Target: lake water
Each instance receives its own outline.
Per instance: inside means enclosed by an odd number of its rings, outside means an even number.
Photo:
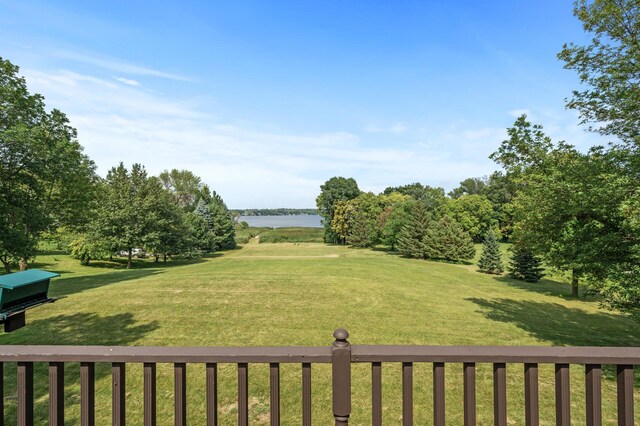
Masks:
[[[252,227],[269,227],[273,228],[292,227],[309,227],[318,228],[322,227],[320,215],[285,215],[283,216],[240,216],[239,221],[245,221]]]

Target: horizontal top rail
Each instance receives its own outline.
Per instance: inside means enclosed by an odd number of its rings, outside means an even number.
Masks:
[[[615,364],[640,365],[640,347],[555,347],[533,346],[426,346],[392,345],[352,345],[352,362],[450,362],[465,363],[558,363],[581,364]]]
[[[159,347],[137,346],[66,346],[44,345],[0,345],[0,362],[113,362],[194,363],[331,363],[331,346],[254,347]],[[640,365],[640,347],[554,347],[532,346],[423,346],[401,345],[351,345],[351,362],[363,363],[372,362],[414,362],[499,363],[550,363]]]
[[[309,347],[305,346],[283,347],[159,347],[137,346],[66,346],[44,345],[5,345],[0,347],[0,362],[83,362],[182,363],[331,363],[331,347]]]

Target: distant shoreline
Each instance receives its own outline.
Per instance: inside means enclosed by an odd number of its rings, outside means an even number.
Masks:
[[[236,223],[246,222],[251,227],[285,228],[297,227],[308,228],[322,228],[322,219],[319,215],[303,214],[295,214],[283,215],[269,215],[239,216]]]
[[[283,208],[276,208],[272,209],[231,209],[230,212],[235,215],[244,216],[288,216],[311,215],[317,215],[318,213],[317,209],[305,209]]]

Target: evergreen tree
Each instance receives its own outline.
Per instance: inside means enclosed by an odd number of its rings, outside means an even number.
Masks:
[[[508,270],[509,274],[512,278],[529,282],[536,282],[544,276],[541,259],[534,255],[532,251],[522,247],[514,246],[513,253]]]
[[[208,206],[211,214],[213,239],[216,249],[223,250],[232,249],[236,247],[235,236],[235,228],[233,218],[222,199],[214,190]]]
[[[365,215],[360,212],[355,215],[350,224],[350,232],[347,238],[348,243],[357,248],[365,248],[374,246],[376,242],[376,235],[375,222],[372,224]]]
[[[349,233],[347,237],[348,243],[355,247],[363,248],[372,247],[379,242],[379,217],[382,211],[381,199],[369,191],[368,193],[363,193],[356,198],[348,202],[353,203],[354,207],[349,223]]]
[[[475,248],[471,237],[468,232],[464,231],[461,225],[452,219],[445,216],[438,221],[434,221],[428,229],[423,239],[425,256],[430,259],[436,259],[456,262],[468,260],[472,259],[475,255]]]
[[[203,253],[209,253],[215,251],[217,247],[216,247],[212,233],[213,225],[213,219],[210,208],[204,200],[200,199],[197,204],[194,212],[190,214],[187,214],[187,222],[193,238],[192,244],[194,249]]]
[[[408,221],[402,228],[398,241],[398,250],[405,256],[413,258],[425,258],[424,238],[432,221],[431,216],[426,206],[423,202],[416,202],[413,207]]]
[[[484,241],[482,255],[478,263],[479,269],[482,272],[493,274],[500,274],[504,271],[504,267],[502,263],[500,249],[498,241],[494,232],[491,229],[486,235]]]

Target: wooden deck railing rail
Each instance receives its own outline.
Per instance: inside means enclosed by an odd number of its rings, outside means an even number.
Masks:
[[[115,347],[93,346],[0,346],[0,395],[4,395],[4,363],[17,363],[17,422],[19,426],[31,426],[34,422],[34,363],[49,363],[49,425],[56,426],[64,425],[64,363],[80,362],[81,412],[80,418],[82,426],[93,426],[95,422],[95,363],[110,363],[112,367],[112,425],[125,425],[125,364],[130,363],[143,363],[144,379],[144,425],[156,425],[156,363],[170,363],[174,365],[174,395],[175,425],[186,425],[186,363],[206,363],[206,425],[218,425],[217,391],[218,387],[217,367],[219,363],[237,364],[238,382],[238,425],[247,426],[249,416],[248,365],[254,363],[268,363],[270,367],[270,425],[280,425],[280,363],[300,363],[302,372],[302,425],[311,426],[311,363],[332,363],[333,413],[336,425],[348,425],[351,409],[351,363],[371,363],[372,385],[372,425],[382,426],[382,362],[402,363],[402,425],[413,425],[413,363],[431,363],[433,367],[433,425],[445,425],[445,363],[462,363],[464,383],[464,425],[476,425],[476,397],[475,372],[476,362],[493,364],[494,424],[507,425],[506,394],[506,363],[523,363],[525,391],[525,425],[539,425],[538,384],[538,364],[555,364],[556,425],[570,425],[569,365],[585,364],[586,418],[588,425],[602,425],[601,398],[602,365],[615,365],[617,374],[618,425],[634,425],[634,388],[633,367],[640,364],[640,348],[603,347],[425,346],[349,345],[347,332],[341,328],[334,333],[335,341],[331,347]],[[4,425],[4,398],[0,398],[0,426]]]

